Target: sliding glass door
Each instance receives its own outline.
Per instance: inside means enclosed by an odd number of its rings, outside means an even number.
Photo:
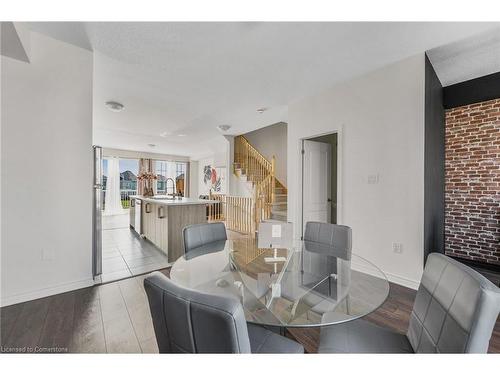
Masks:
[[[139,159],[128,159],[120,158],[119,162],[120,178],[120,197],[123,210],[130,208],[130,195],[137,195],[137,177],[139,170]]]
[[[103,167],[102,169],[103,203],[102,207],[106,215],[111,215],[126,214],[125,210],[130,207],[130,196],[137,194],[137,177],[139,166],[139,159],[129,159],[113,157],[105,157],[102,162]]]

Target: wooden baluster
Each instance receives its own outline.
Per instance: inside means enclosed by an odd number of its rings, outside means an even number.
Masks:
[[[217,202],[219,202],[218,195],[215,197],[217,197],[216,199],[217,203],[214,203],[214,210],[215,212],[214,211],[215,220],[218,221],[219,219],[219,205],[221,205]]]
[[[239,225],[240,231],[243,231],[243,215],[242,204],[243,198],[240,197],[238,200],[239,221]]]
[[[210,202],[208,205],[208,221],[211,221],[212,219],[212,205]],[[212,199],[212,194],[213,193],[209,192],[209,199]]]
[[[231,226],[234,230],[235,228],[235,224],[234,217],[235,213],[234,208],[234,197],[231,197]]]
[[[248,199],[246,199],[243,201],[242,208],[243,206],[244,223],[243,231],[246,232],[247,232],[247,220],[248,222],[247,208],[246,206]]]
[[[273,154],[271,161],[271,203],[272,205],[275,201],[275,157]]]
[[[232,218],[232,214],[231,209],[232,211],[232,206],[231,201],[232,203],[232,197],[228,197],[227,201],[228,217],[228,224],[231,229],[232,225],[231,222]]]

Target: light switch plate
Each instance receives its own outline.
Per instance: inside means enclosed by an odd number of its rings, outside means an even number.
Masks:
[[[42,249],[41,254],[42,252],[41,256],[43,261],[50,261],[54,260],[55,256],[55,253],[53,249]]]
[[[393,252],[399,254],[401,254],[403,251],[403,245],[404,244],[395,242],[394,244],[393,242]]]
[[[372,175],[368,175],[368,184],[378,184],[379,182],[379,174],[370,174]]]

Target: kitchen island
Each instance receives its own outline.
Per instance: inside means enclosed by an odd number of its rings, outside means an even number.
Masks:
[[[207,222],[207,204],[217,203],[217,201],[206,200],[194,198],[168,198],[165,196],[147,197],[135,195],[131,197],[130,225],[142,236],[150,241],[165,253],[168,257],[169,264],[176,261],[180,256],[184,255],[184,248],[182,236],[182,230],[187,225],[203,223]]]

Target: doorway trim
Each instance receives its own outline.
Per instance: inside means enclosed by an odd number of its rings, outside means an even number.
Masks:
[[[304,157],[302,153],[304,142],[306,140],[311,140],[318,137],[334,134],[337,134],[337,209],[337,224],[343,224],[343,167],[343,136],[341,127],[326,132],[320,133],[302,138],[299,139],[298,149],[300,161],[299,176],[299,194],[300,198],[298,204],[299,204],[298,211],[298,218],[300,221],[300,238],[303,239],[304,229],[304,213],[303,209],[304,205]]]

